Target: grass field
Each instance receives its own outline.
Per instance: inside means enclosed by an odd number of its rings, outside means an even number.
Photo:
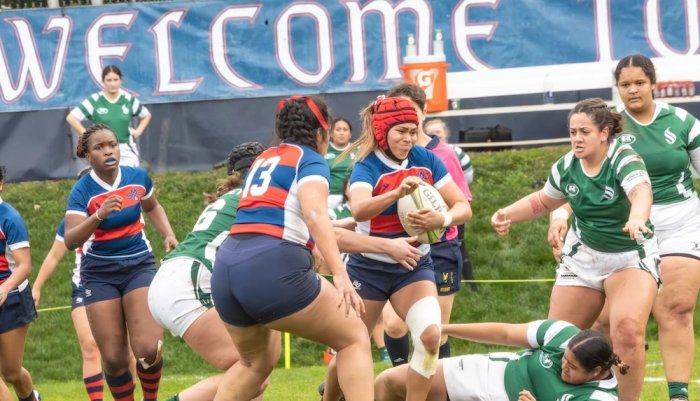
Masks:
[[[491,321],[523,322],[546,317],[551,282],[526,281],[532,279],[552,279],[554,265],[546,240],[546,220],[516,225],[507,238],[496,237],[489,225],[489,218],[495,210],[542,186],[552,163],[566,151],[564,147],[471,154],[476,172],[476,180],[472,187],[475,197],[473,204],[474,218],[468,225],[467,240],[478,279],[494,281],[478,284],[478,292],[463,290],[458,295],[453,313],[453,321],[466,322]],[[60,309],[70,303],[70,279],[73,258],[65,257],[56,274],[43,289],[41,309],[38,320],[31,327],[25,355],[25,365],[33,375],[37,387],[48,401],[77,400],[87,399],[82,386],[79,350],[69,315],[69,309]],[[65,200],[74,181],[61,181],[6,184],[2,197],[19,210],[29,227],[34,269],[32,280],[54,238],[56,228],[65,208]],[[199,173],[168,173],[154,175],[158,199],[164,205],[179,240],[189,231],[202,208],[202,193],[213,189],[215,180],[225,173],[219,170]],[[292,370],[277,369],[265,398],[269,400],[316,400],[316,386],[322,380],[324,369],[320,364],[323,346],[293,336],[292,343]],[[165,356],[166,365],[161,394],[163,399],[203,377],[215,373],[180,341],[166,334]],[[656,340],[656,324],[652,321],[647,329],[651,347],[648,356],[648,378],[664,378]],[[652,381],[645,385],[643,400],[666,400],[665,382]],[[465,342],[453,342],[453,353],[480,352],[491,349]],[[163,257],[162,240],[147,224],[147,232],[158,258]],[[691,398],[700,399],[700,386],[695,382],[691,386]],[[700,379],[700,367],[696,362],[693,379]],[[381,370],[385,366],[377,365],[376,369]]]

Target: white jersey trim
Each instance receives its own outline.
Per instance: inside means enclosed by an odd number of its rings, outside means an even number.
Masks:
[[[16,243],[7,245],[10,250],[15,250],[23,248],[30,248],[29,241],[21,241]]]
[[[564,193],[559,190],[558,190],[548,181],[547,181],[544,186],[542,190],[545,195],[553,199],[565,199],[566,197]]]
[[[349,190],[351,193],[354,189],[358,188],[362,188],[367,189],[371,191],[373,191],[373,186],[369,183],[363,181],[359,181],[350,185]]]
[[[436,182],[433,186],[438,190],[442,188],[450,182],[454,181],[453,180],[450,174],[446,174],[443,178]]]
[[[540,346],[537,341],[537,332],[539,328],[544,321],[545,320],[539,320],[532,322],[528,325],[527,330],[527,340],[530,348],[536,348]]]
[[[68,215],[77,215],[85,217],[87,217],[87,213],[85,211],[77,210],[67,210],[65,214]]]
[[[305,177],[298,181],[297,187],[301,187],[304,184],[308,182],[320,182],[324,183],[326,188],[329,188],[329,184],[327,179],[324,177],[320,175],[311,175]]]

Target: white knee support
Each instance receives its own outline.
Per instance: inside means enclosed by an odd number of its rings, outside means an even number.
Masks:
[[[440,331],[441,319],[441,311],[437,298],[429,296],[421,299],[413,304],[410,308],[406,316],[406,323],[410,331],[414,347],[414,350],[409,362],[409,367],[424,377],[428,378],[435,374],[437,368],[438,352],[428,352],[425,347],[420,338],[422,333],[431,325],[436,325]]]

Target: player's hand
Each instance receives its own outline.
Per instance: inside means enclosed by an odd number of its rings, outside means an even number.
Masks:
[[[364,303],[355,290],[346,272],[344,270],[342,273],[334,274],[333,277],[333,283],[339,293],[340,297],[338,308],[340,308],[345,304],[345,315],[348,316],[350,312],[350,309],[353,309],[359,318],[365,311]]]
[[[405,196],[410,194],[417,189],[422,181],[420,178],[413,176],[405,177],[399,187],[394,190],[397,194],[397,200]]]
[[[169,252],[175,248],[178,244],[178,243],[177,239],[173,236],[167,236],[164,238],[164,242],[165,252]]]
[[[652,233],[652,231],[646,226],[646,222],[641,219],[637,218],[630,218],[626,223],[623,229],[623,231],[628,233],[631,240],[635,240],[638,235]]]
[[[406,214],[411,226],[419,233],[422,233],[434,229],[442,228],[444,221],[444,216],[439,212],[429,208],[423,208]]]
[[[0,305],[3,305],[7,299],[8,296],[10,291],[5,285],[0,285]]]
[[[562,218],[550,219],[550,223],[548,233],[548,244],[552,247],[552,251],[554,258],[559,263],[561,259],[561,252],[563,248],[564,243],[564,239],[568,228],[567,220]]]
[[[112,195],[107,198],[99,208],[97,212],[99,214],[99,218],[103,220],[105,219],[113,212],[122,210],[123,198],[117,195]]]
[[[527,390],[521,390],[518,397],[518,401],[536,401],[535,397]]]
[[[511,224],[511,220],[507,218],[503,211],[503,209],[499,209],[491,218],[491,224],[492,228],[496,231],[498,235],[503,236],[507,235],[509,231]]]
[[[34,303],[35,307],[38,307],[40,300],[41,294],[41,290],[40,288],[32,287],[32,296]]]
[[[317,246],[312,249],[313,265],[312,267],[315,272],[320,273],[328,273],[328,270],[325,265],[325,260],[323,256]]]
[[[417,242],[417,237],[413,237],[407,237],[390,239],[390,244],[387,250],[387,254],[394,260],[408,270],[412,270],[417,264],[420,259],[424,254],[422,251],[410,244]]]

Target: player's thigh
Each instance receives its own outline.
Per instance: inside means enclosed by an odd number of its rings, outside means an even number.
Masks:
[[[605,301],[605,297],[604,293],[598,290],[583,286],[563,285],[554,285],[552,289],[549,306],[548,319],[563,320],[570,322],[580,328],[588,328],[592,326],[603,307]]]
[[[197,318],[189,327],[182,337],[185,342],[199,355],[214,367],[223,370],[227,369],[239,360],[239,354],[234,344],[216,310],[212,307]]]

